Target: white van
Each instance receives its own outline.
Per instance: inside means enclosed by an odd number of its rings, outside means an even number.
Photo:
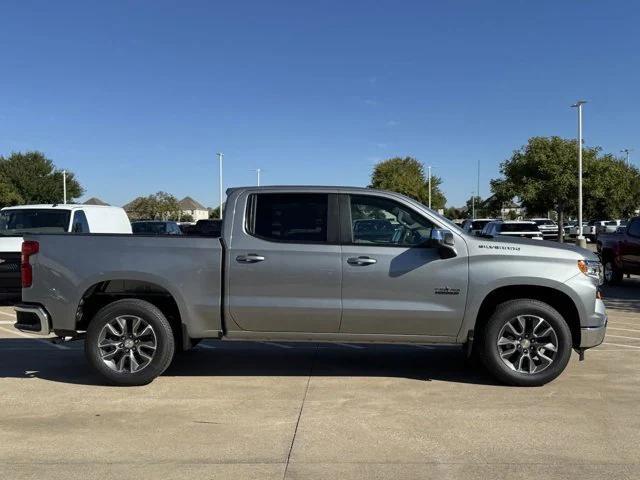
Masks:
[[[20,253],[23,233],[117,233],[132,234],[131,224],[125,211],[120,207],[96,205],[72,204],[48,204],[46,205],[27,205],[1,208],[0,213],[0,299],[19,298],[21,289],[20,280]]]

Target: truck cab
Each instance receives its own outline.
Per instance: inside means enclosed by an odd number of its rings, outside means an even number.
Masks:
[[[633,217],[625,225],[619,226],[615,233],[604,233],[599,236],[597,242],[597,249],[602,259],[604,267],[604,280],[606,284],[614,285],[622,282],[625,274],[640,274],[640,217]]]

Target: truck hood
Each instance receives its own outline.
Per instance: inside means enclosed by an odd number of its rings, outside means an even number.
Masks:
[[[573,257],[577,259],[594,260],[600,260],[595,253],[572,244],[555,242],[542,240],[535,240],[527,238],[498,236],[493,238],[476,237],[472,237],[477,244],[502,245],[506,246],[513,245],[532,247],[529,251],[529,254],[552,257]]]
[[[20,252],[23,239],[21,236],[6,236],[0,235],[0,252]]]

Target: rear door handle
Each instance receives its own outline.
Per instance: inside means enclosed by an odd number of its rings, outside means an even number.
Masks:
[[[249,253],[251,254],[244,255],[240,255],[236,257],[236,261],[240,263],[256,263],[261,262],[265,260],[265,257],[257,254]]]
[[[361,256],[357,257],[352,257],[348,258],[347,263],[351,265],[362,266],[371,265],[377,263],[376,259],[365,256]]]

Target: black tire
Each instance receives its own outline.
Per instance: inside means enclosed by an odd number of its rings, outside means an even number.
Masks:
[[[490,374],[503,383],[515,386],[541,386],[553,380],[563,372],[570,359],[572,347],[572,337],[571,332],[564,318],[551,306],[543,302],[532,299],[518,299],[508,301],[499,305],[484,327],[479,350],[481,360]],[[554,354],[552,363],[540,371],[532,373],[522,373],[509,367],[501,357],[497,343],[502,329],[509,322],[522,315],[540,317],[553,328],[557,341],[557,350]]]
[[[605,274],[610,268],[611,274],[608,279],[606,273],[603,280],[606,285],[612,286],[620,284],[623,280],[624,275],[622,271],[618,268],[612,258],[608,257],[604,263],[604,270]]]
[[[162,312],[154,305],[146,301],[138,299],[123,299],[111,303],[100,309],[91,321],[87,331],[85,343],[85,354],[92,367],[112,385],[127,386],[136,386],[148,384],[165,371],[172,361],[175,350],[175,341],[171,326]],[[120,316],[132,316],[139,317],[151,327],[155,336],[156,347],[148,364],[140,370],[135,372],[118,372],[108,366],[103,360],[98,346],[102,330],[107,324]]]

